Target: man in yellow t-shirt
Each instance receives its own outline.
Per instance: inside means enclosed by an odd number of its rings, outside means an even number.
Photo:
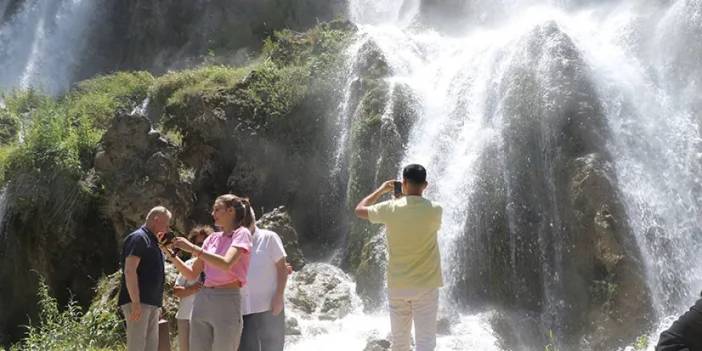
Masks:
[[[441,224],[442,208],[437,204],[426,199],[422,195],[427,186],[425,167],[412,163],[403,169],[402,192],[394,199],[375,204],[383,194],[394,191],[394,180],[388,181],[358,204],[355,210],[356,215],[373,223],[380,223],[386,226],[389,259],[387,274],[392,337],[392,351],[409,351],[412,322],[414,322],[416,351],[430,351],[435,349],[436,341],[436,326],[438,306],[438,289],[442,284],[440,257],[437,239],[437,234]]]

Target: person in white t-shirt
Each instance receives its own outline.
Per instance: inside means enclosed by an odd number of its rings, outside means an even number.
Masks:
[[[190,319],[194,299],[196,294],[202,286],[200,279],[189,281],[180,273],[176,279],[174,290],[174,295],[180,299],[179,308],[176,315],[178,332],[178,342],[180,351],[189,351],[189,341]],[[209,226],[197,226],[189,232],[188,240],[201,247],[206,238],[213,232],[213,228]],[[196,258],[192,257],[184,263],[189,267],[195,262]]]
[[[287,282],[288,270],[285,251],[281,239],[275,232],[256,227],[255,222],[249,229],[252,234],[253,241],[250,264],[247,276],[248,283],[242,290],[242,303],[243,329],[239,351],[282,351],[284,346],[284,331],[285,327],[284,306],[284,293]]]

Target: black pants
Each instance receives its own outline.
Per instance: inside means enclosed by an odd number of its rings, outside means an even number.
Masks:
[[[260,313],[243,315],[243,331],[239,351],[282,351],[284,346],[285,324],[284,311],[275,317],[270,311]]]
[[[658,343],[656,347],[656,351],[702,351],[702,298],[698,302],[685,313],[667,330],[661,333]]]

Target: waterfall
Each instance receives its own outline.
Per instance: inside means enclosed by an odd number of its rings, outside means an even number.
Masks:
[[[0,90],[36,88],[51,94],[58,94],[66,90],[73,81],[74,70],[78,68],[88,32],[96,11],[100,8],[100,1],[74,0],[25,0],[18,11],[0,25]]]
[[[699,87],[702,82],[702,0],[680,0],[667,2],[595,1],[448,1],[379,1],[352,0],[349,13],[359,28],[359,40],[371,41],[380,49],[392,71],[387,81],[391,93],[400,86],[409,89],[419,103],[402,164],[418,162],[428,167],[430,185],[426,196],[443,204],[444,216],[440,239],[445,283],[441,299],[442,308],[460,312],[459,323],[448,336],[439,336],[439,349],[496,349],[543,350],[547,343],[565,350],[622,348],[636,336],[649,335],[651,351],[661,330],[693,302],[702,287],[701,248],[702,146]],[[459,13],[468,9],[477,13],[438,28],[425,15],[427,10]],[[367,332],[382,330],[383,318],[368,314],[361,324]],[[619,310],[629,327],[602,319]],[[632,291],[643,308],[634,309],[624,300]],[[584,318],[590,313],[602,313],[590,323]],[[342,118],[350,118],[348,96]],[[483,343],[471,344],[479,334]],[[382,118],[392,115],[392,104]],[[607,305],[603,313],[596,303]]]

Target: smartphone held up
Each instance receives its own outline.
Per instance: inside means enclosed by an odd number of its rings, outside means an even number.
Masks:
[[[394,187],[394,189],[393,194],[395,198],[400,198],[402,195],[402,182],[398,181],[394,181],[393,185]]]

